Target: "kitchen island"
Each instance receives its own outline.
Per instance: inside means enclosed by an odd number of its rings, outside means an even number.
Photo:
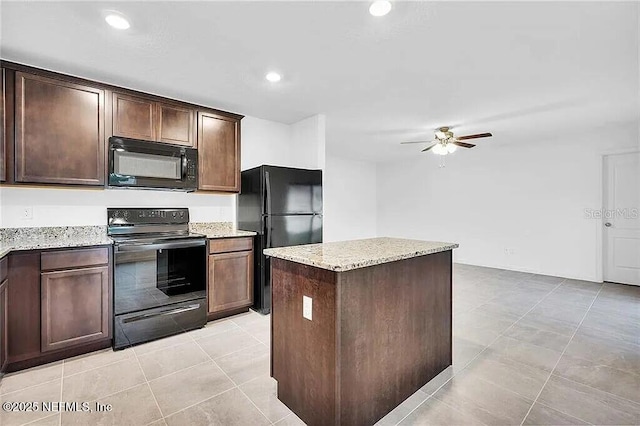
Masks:
[[[452,363],[452,251],[458,244],[389,238],[370,239],[266,249],[264,253],[272,258],[272,339],[271,350],[272,376],[278,381],[278,398],[309,425],[372,425]]]

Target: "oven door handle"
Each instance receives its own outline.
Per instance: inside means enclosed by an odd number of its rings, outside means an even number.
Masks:
[[[182,154],[181,159],[181,180],[185,180],[187,178],[187,174],[188,162],[186,154]]]
[[[116,245],[116,252],[135,252],[152,251],[164,249],[173,249],[195,247],[206,246],[206,240],[201,240],[178,242],[156,243],[124,244]]]
[[[136,316],[127,318],[123,320],[123,323],[128,323],[160,316],[173,315],[190,311],[195,310],[200,308],[200,304],[192,304],[187,306],[178,308],[174,308],[154,313],[141,314]]]

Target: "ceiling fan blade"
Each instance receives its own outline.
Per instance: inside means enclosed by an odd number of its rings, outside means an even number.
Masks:
[[[425,143],[430,143],[435,141],[403,141],[405,142],[401,142],[401,144],[408,144]]]
[[[466,143],[464,142],[455,141],[453,142],[449,142],[451,143],[458,146],[466,148],[472,148],[476,146],[475,144]]]
[[[422,152],[423,152],[427,151],[431,149],[437,145],[437,143],[434,144],[430,146],[429,146],[421,151]]]
[[[479,134],[476,134],[464,136],[456,137],[457,140],[464,140],[482,138],[490,137],[493,135],[490,133],[483,133]]]

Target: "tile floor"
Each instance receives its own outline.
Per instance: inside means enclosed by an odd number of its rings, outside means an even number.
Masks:
[[[454,287],[454,363],[380,421],[378,425],[523,425],[640,424],[640,287],[592,283],[455,264]],[[5,376],[0,385],[1,402],[56,401],[112,404],[112,411],[87,413],[47,412],[15,413],[0,411],[0,425],[177,425],[304,425],[275,396],[276,382],[269,377],[269,319],[252,312],[209,324],[203,329],[117,352],[103,351]]]

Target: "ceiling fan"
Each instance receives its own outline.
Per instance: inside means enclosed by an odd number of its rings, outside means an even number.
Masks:
[[[449,127],[440,127],[435,133],[435,139],[432,141],[413,141],[401,142],[401,144],[428,143],[432,143],[431,145],[422,150],[422,152],[428,151],[433,149],[434,154],[445,155],[452,153],[459,147],[468,148],[473,148],[476,144],[467,143],[462,141],[466,140],[484,138],[493,136],[491,133],[483,133],[463,136],[455,137]]]

